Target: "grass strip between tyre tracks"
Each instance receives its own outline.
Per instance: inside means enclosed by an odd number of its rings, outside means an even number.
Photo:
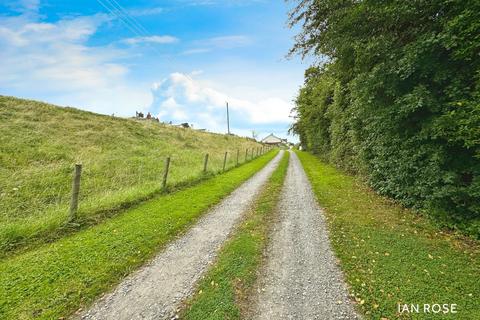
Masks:
[[[0,319],[56,319],[70,315],[81,306],[87,306],[101,294],[110,289],[125,276],[153,257],[158,250],[180,233],[184,231],[211,207],[266,165],[278,152],[271,152],[239,167],[183,190],[156,198],[123,213],[103,223],[50,244],[45,245],[28,252],[10,257],[0,262]]]
[[[186,303],[180,318],[189,320],[222,319],[240,319],[244,313],[243,309],[247,307],[250,295],[257,276],[257,271],[262,260],[262,254],[267,244],[269,226],[274,215],[281,192],[288,165],[289,153],[286,152],[279,165],[272,175],[252,208],[247,214],[244,220],[234,233],[233,237],[224,245],[213,267],[200,282],[194,296]]]

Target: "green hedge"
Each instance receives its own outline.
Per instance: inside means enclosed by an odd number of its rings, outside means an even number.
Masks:
[[[307,70],[304,84],[296,100],[297,119],[291,130],[298,134],[303,145],[326,160],[344,169],[364,175],[376,191],[429,214],[445,225],[480,237],[480,2],[467,0],[395,1],[320,1],[307,0],[291,12],[291,25],[301,23],[303,28],[291,53],[312,54],[322,57],[322,64]]]

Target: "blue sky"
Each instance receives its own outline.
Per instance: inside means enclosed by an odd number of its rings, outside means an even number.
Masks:
[[[165,121],[193,123],[195,127],[217,132],[225,132],[225,101],[229,101],[231,112],[231,126],[234,133],[250,136],[253,129],[262,137],[272,132],[285,138],[292,120],[289,116],[292,102],[303,80],[303,73],[308,64],[299,58],[285,59],[286,55],[293,42],[294,31],[286,27],[287,12],[292,4],[283,1],[249,0],[151,0],[147,1],[105,0],[62,1],[58,0],[28,0],[16,1],[4,0],[0,6],[0,94],[42,100],[61,105],[67,105],[100,113],[131,117],[137,111],[150,111]]]

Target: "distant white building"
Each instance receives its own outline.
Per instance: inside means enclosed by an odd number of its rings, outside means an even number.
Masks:
[[[262,140],[261,142],[265,144],[274,145],[279,145],[286,142],[285,139],[282,139],[276,136],[272,133],[263,139]]]

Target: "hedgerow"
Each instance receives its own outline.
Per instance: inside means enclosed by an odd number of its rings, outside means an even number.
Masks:
[[[480,2],[472,0],[367,1],[304,0],[291,12],[290,25],[301,24],[302,28],[291,54],[312,54],[318,57],[320,62],[306,71],[305,82],[296,100],[297,119],[291,130],[299,135],[303,146],[345,170],[364,175],[376,191],[429,214],[444,225],[480,237]]]

